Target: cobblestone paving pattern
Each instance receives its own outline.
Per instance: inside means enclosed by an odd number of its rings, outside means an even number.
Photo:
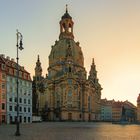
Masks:
[[[20,125],[20,128],[21,136],[16,137],[14,135],[16,128],[16,126],[14,125],[0,125],[0,140],[140,140],[140,125],[117,125],[109,123],[103,123],[85,122],[41,122],[43,123],[24,124]]]

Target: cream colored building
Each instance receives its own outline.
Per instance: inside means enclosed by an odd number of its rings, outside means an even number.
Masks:
[[[86,70],[84,66],[84,58],[82,50],[79,42],[75,42],[74,38],[73,29],[74,23],[71,16],[69,14],[67,8],[65,14],[61,17],[60,24],[60,31],[59,40],[54,42],[56,43],[51,46],[51,51],[49,56],[49,60],[48,75],[46,75],[46,78],[42,78],[42,71],[41,64],[39,58],[36,64],[34,80],[35,86],[35,92],[37,96],[37,100],[36,105],[38,109],[38,114],[42,115],[44,119],[53,120],[59,120],[57,121],[64,120],[85,121],[100,120],[101,107],[100,102],[101,96],[101,92],[102,88],[98,81],[96,67],[93,58],[91,68],[87,79],[87,74]]]

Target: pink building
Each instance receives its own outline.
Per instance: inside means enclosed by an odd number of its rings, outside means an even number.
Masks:
[[[4,60],[3,57],[0,57],[0,125],[2,123],[6,123],[6,65]]]

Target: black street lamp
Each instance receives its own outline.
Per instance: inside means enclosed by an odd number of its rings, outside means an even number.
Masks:
[[[21,46],[23,45],[22,41],[23,37],[21,33],[17,30],[16,37],[17,35],[17,42],[16,46],[17,48],[17,59],[16,57],[17,61],[17,68],[16,66],[17,70],[17,76],[16,74],[17,78],[17,112],[16,125],[16,129],[15,136],[20,136],[19,121],[19,95],[18,90],[19,92],[18,88],[19,90],[19,81],[18,83],[19,75],[19,68],[18,59],[19,61],[18,53],[18,49],[23,50],[21,49],[25,49]]]

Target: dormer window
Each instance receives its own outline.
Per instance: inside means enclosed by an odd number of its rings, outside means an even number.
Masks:
[[[1,66],[2,70],[5,70],[5,65],[3,63]]]

